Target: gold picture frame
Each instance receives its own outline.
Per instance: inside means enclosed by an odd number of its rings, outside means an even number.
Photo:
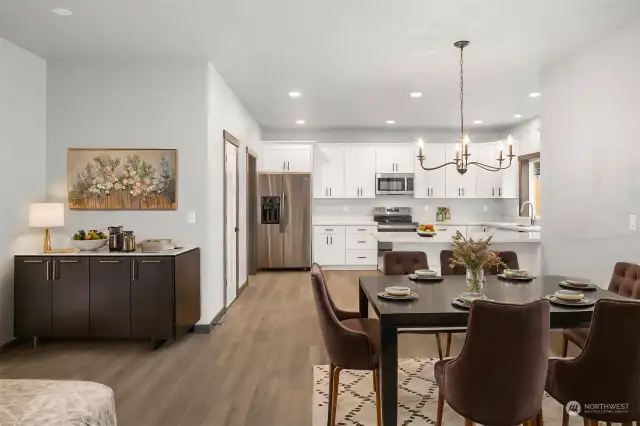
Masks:
[[[70,210],[177,210],[178,166],[177,149],[136,149],[114,148],[97,149],[69,148],[67,152],[67,183],[68,203]]]

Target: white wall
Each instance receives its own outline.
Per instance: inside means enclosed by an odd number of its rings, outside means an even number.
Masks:
[[[268,141],[315,141],[319,143],[341,142],[362,143],[411,143],[422,137],[429,143],[458,143],[460,136],[458,129],[443,130],[439,129],[334,129],[326,130],[302,129],[287,129],[279,130],[266,128],[263,132],[263,140]],[[469,136],[473,142],[489,142],[500,140],[504,131],[499,129],[489,130],[478,129],[474,130],[469,129]]]
[[[575,54],[545,68],[542,74],[542,120],[545,126],[541,152],[543,168],[542,195],[541,203],[544,207],[544,230],[542,238],[546,272],[589,277],[602,285],[607,286],[615,261],[640,262],[640,234],[629,230],[629,214],[640,215],[640,173],[637,138],[640,133],[640,121],[638,117],[638,100],[640,96],[640,80],[638,76],[640,57],[629,45],[630,40],[640,40],[640,19],[631,24],[584,48]]]
[[[505,140],[510,134],[517,141],[518,147],[517,155],[523,155],[540,152],[541,138],[541,121],[539,117],[523,122],[511,129],[502,136]]]
[[[203,313],[203,318],[208,318],[208,323],[223,307],[223,249],[223,223],[224,211],[222,202],[223,192],[223,173],[224,151],[223,130],[228,131],[242,143],[238,150],[239,166],[239,188],[240,196],[239,225],[240,231],[239,240],[239,286],[247,281],[246,190],[246,148],[256,156],[260,153],[259,145],[261,138],[260,128],[213,66],[209,63],[207,67],[207,118],[208,134],[206,168],[208,188],[206,196],[207,212],[207,228],[206,232],[210,255],[206,271],[207,277],[207,287],[203,289],[203,295],[209,302]]]
[[[43,235],[42,230],[28,230],[28,203],[45,201],[46,109],[46,61],[1,38],[0,39],[0,144],[2,151],[0,158],[0,198],[3,204],[0,231],[0,346],[13,338],[13,254],[17,252],[41,249]]]

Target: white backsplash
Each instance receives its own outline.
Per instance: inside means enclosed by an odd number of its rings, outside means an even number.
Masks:
[[[372,218],[373,207],[413,207],[413,220],[422,223],[436,222],[437,207],[449,207],[451,211],[451,220],[465,222],[490,222],[513,221],[518,212],[518,199],[416,199],[410,196],[401,195],[391,196],[378,196],[374,199],[313,199],[313,217],[333,217],[337,218],[362,217]]]

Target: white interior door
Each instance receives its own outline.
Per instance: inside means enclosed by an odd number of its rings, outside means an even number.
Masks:
[[[237,179],[237,166],[238,148],[230,142],[225,141],[226,184],[226,254],[226,277],[225,277],[227,297],[226,302],[227,307],[234,301],[237,295],[237,285],[238,267],[237,244],[238,246],[237,231],[238,226],[237,219],[237,210],[238,206],[237,193],[238,182]]]

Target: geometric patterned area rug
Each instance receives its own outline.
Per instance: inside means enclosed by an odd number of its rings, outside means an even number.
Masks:
[[[438,359],[399,359],[398,424],[403,426],[414,425],[435,425],[437,405],[438,389],[433,373],[433,366]],[[340,374],[340,382],[337,408],[336,425],[349,426],[376,426],[375,397],[371,372],[352,370],[343,370]],[[329,378],[329,365],[321,365],[313,367],[313,393],[312,426],[326,426],[327,421]],[[551,425],[561,425],[563,407],[552,398],[545,394],[543,405],[544,423]],[[464,425],[464,419],[456,413],[445,403],[443,415],[443,425]],[[570,426],[583,426],[582,418],[578,416],[570,416]]]

